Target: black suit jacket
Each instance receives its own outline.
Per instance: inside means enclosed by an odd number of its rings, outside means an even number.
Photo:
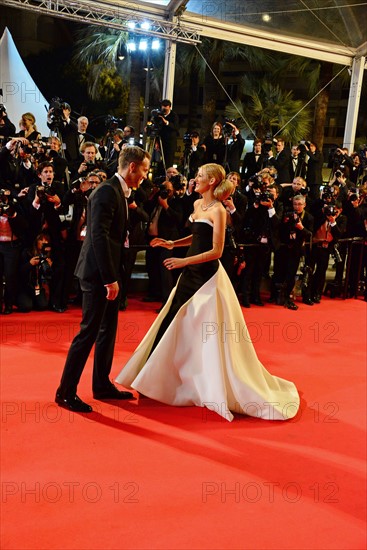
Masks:
[[[122,260],[122,252],[127,230],[127,203],[120,182],[116,176],[97,187],[89,197],[87,215],[87,232],[78,261],[75,272],[76,276],[86,281],[105,285],[119,280]]]
[[[163,123],[159,133],[161,139],[165,161],[166,168],[171,167],[174,162],[174,158],[177,148],[177,140],[179,133],[179,117],[173,110],[167,115],[163,117],[170,123],[167,125]]]
[[[290,149],[284,148],[281,152],[277,154],[276,158],[269,159],[269,164],[275,167],[277,171],[277,175],[276,182],[277,184],[286,183],[291,183],[290,166],[291,159]]]
[[[260,154],[256,162],[256,157],[254,152],[250,152],[245,155],[242,166],[242,175],[246,180],[260,171],[262,168],[266,166],[267,162],[267,156]]]

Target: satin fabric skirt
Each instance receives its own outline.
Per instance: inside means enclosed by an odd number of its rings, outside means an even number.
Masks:
[[[194,406],[207,407],[229,421],[233,420],[233,412],[269,420],[285,420],[295,416],[299,407],[299,396],[295,385],[291,382],[270,374],[260,362],[250,338],[236,294],[221,263],[216,273],[188,300],[181,307],[154,350],[149,356],[154,341],[162,321],[168,312],[175,292],[174,288],[163,309],[130,359],[116,378],[116,382],[128,388],[132,388],[152,399],[174,406]]]

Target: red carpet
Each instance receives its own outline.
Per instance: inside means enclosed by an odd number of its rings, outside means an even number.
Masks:
[[[366,336],[366,304],[360,300],[332,300],[325,298],[320,305],[311,307],[301,305],[297,313],[275,306],[243,310],[259,356],[270,372],[295,381],[302,398],[301,410],[295,420],[275,423],[237,415],[231,424],[214,413],[198,408],[173,408],[147,399],[131,402],[96,402],[91,397],[91,360],[83,374],[79,395],[93,406],[96,412],[85,416],[70,413],[56,406],[53,399],[69,344],[78,327],[81,310],[73,309],[64,314],[47,313],[15,314],[1,318],[1,465],[1,549],[37,549],[322,549],[353,550],[365,548]],[[117,374],[155,317],[156,304],[146,304],[132,298],[127,311],[121,313],[113,375]]]

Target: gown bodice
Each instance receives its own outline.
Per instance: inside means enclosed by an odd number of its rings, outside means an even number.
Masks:
[[[213,227],[209,220],[193,220],[190,218],[189,222],[192,233],[192,242],[186,255],[187,257],[207,252],[212,249],[213,245],[212,241],[213,237]],[[192,277],[196,282],[196,286],[198,289],[201,285],[212,277],[218,269],[219,265],[219,260],[212,260],[204,263],[186,266],[183,271],[184,278],[188,277],[188,281],[193,282]]]

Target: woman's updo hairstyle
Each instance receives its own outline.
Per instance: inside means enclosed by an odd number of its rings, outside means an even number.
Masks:
[[[216,200],[221,201],[226,200],[230,196],[233,191],[233,183],[226,179],[226,174],[224,168],[220,165],[213,163],[209,163],[202,166],[201,169],[205,171],[206,174],[209,179],[214,178],[215,180],[214,189],[213,194]]]

